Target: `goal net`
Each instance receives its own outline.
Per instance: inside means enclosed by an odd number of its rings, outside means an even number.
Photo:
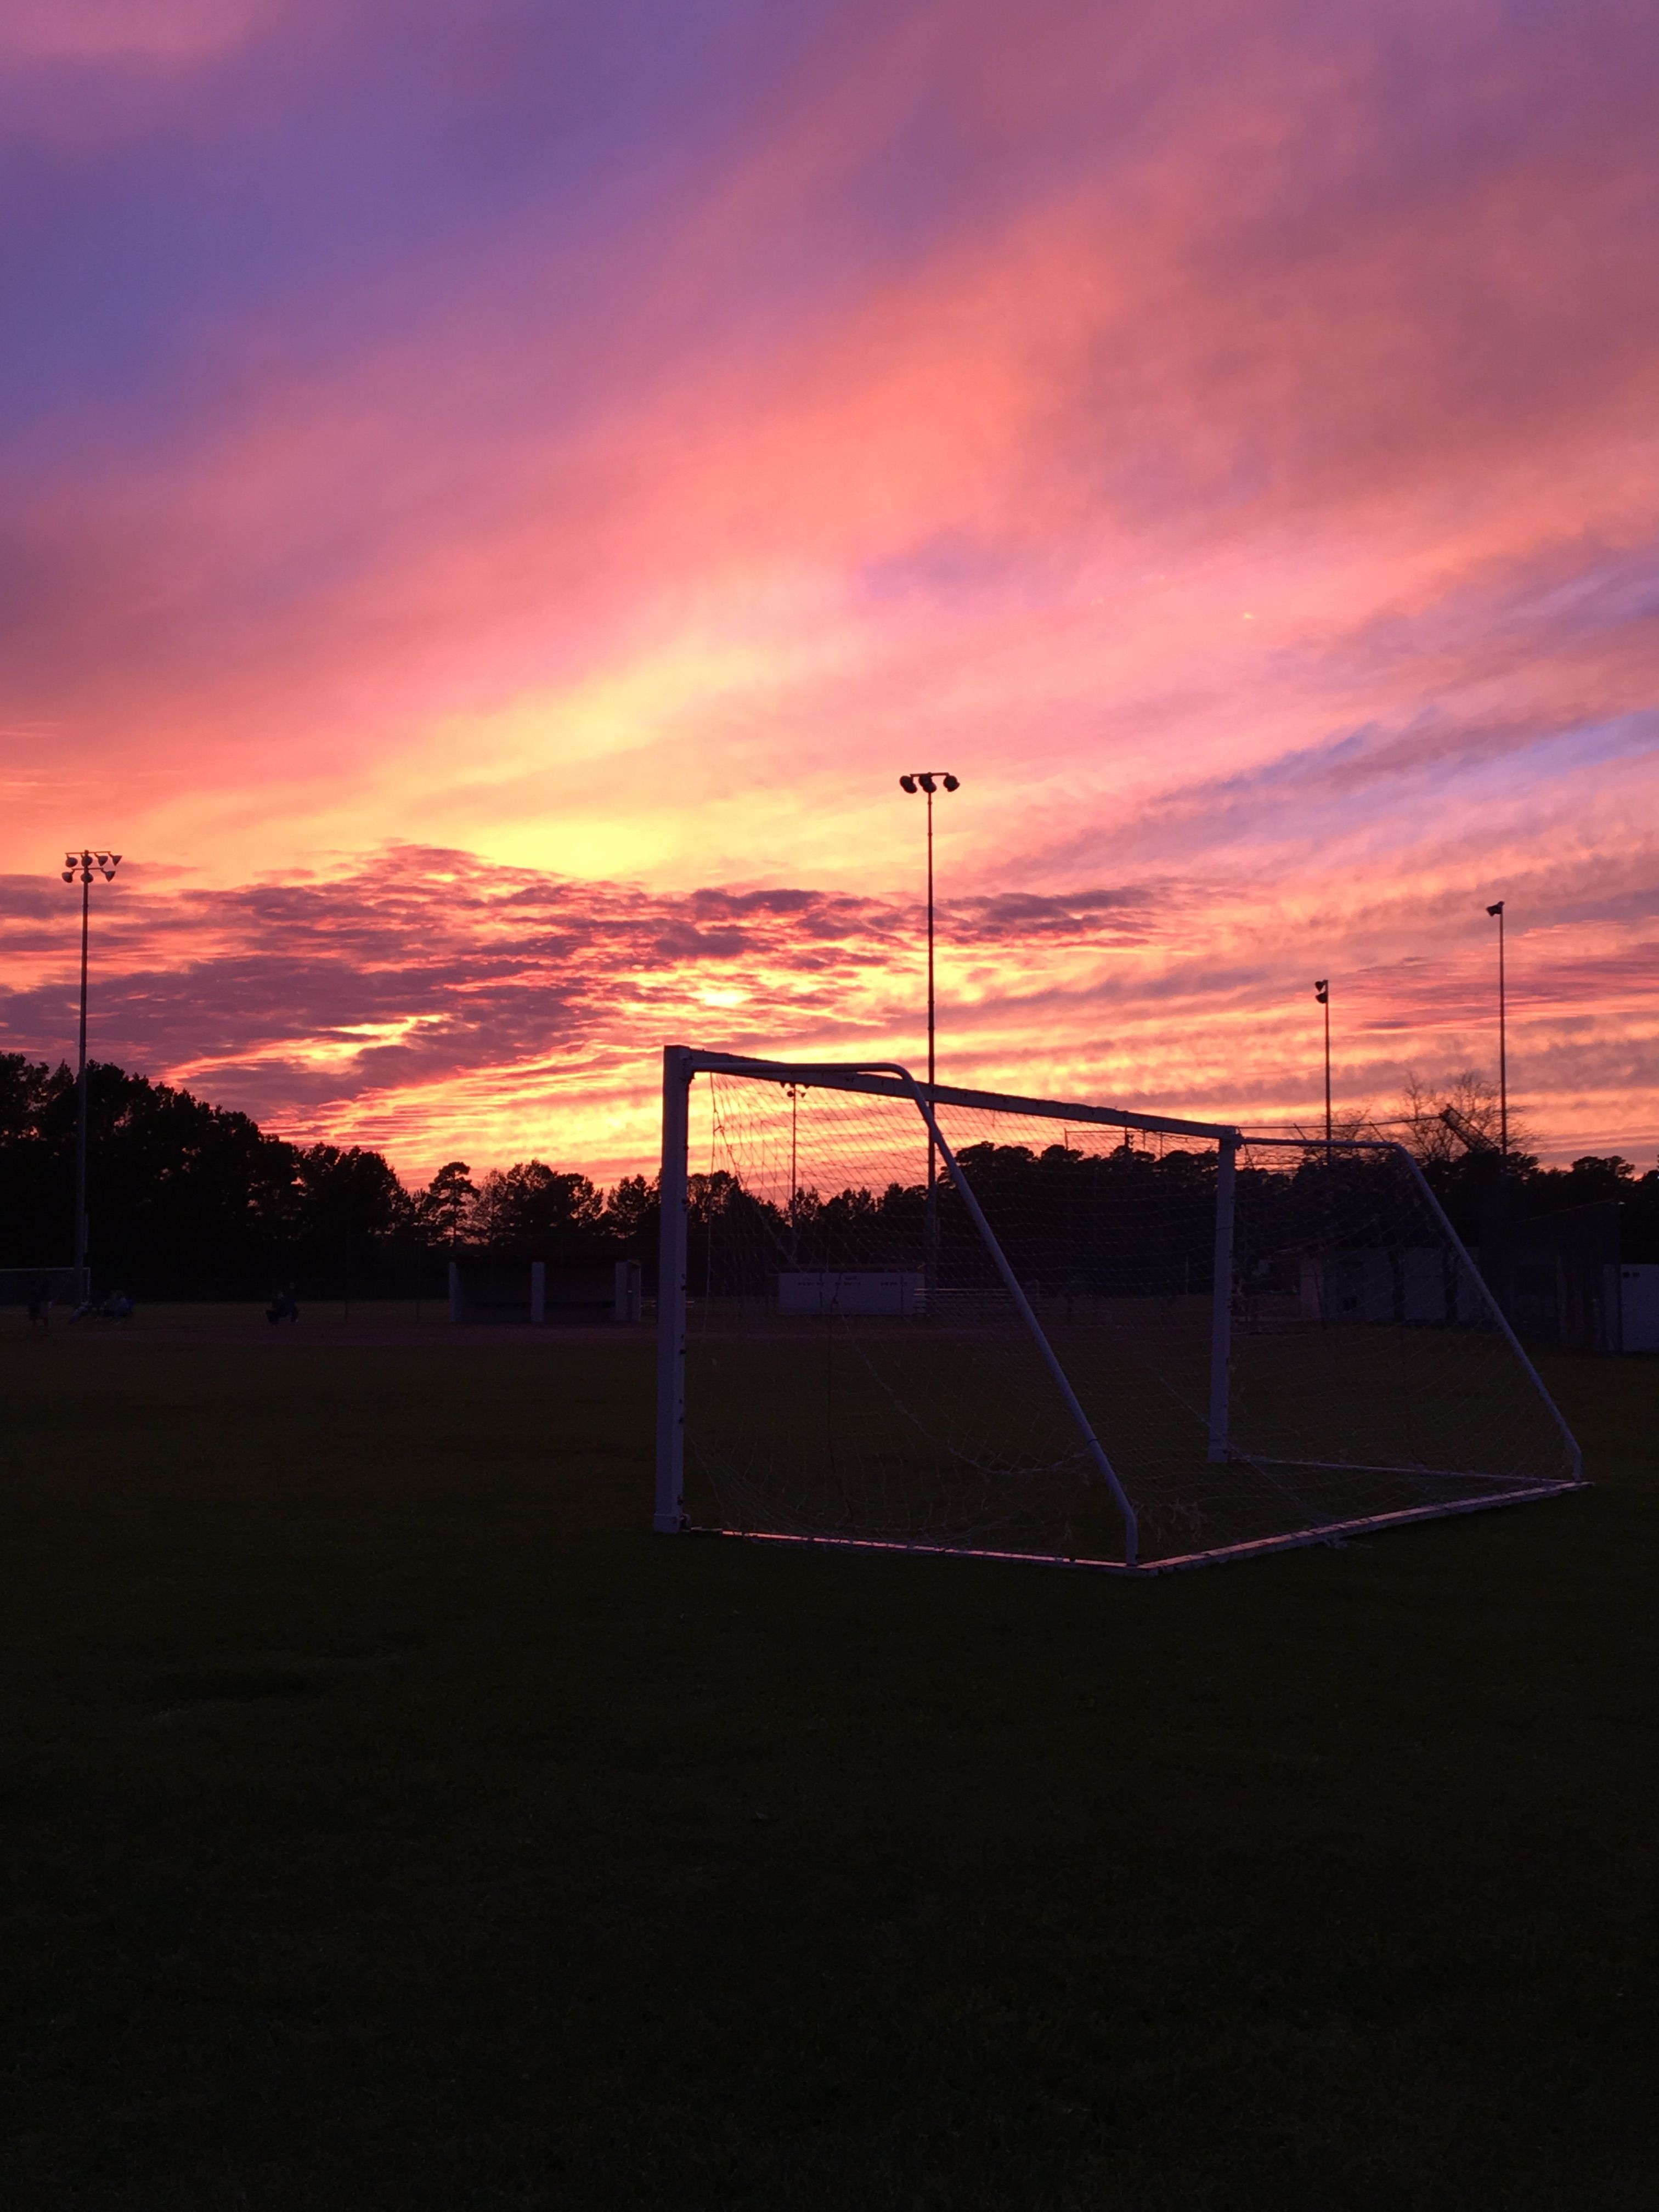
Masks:
[[[665,1066],[657,1526],[805,1540],[1020,1555],[1134,1570],[1180,1565],[1557,1492],[1583,1480],[1572,1438],[1407,1152],[1382,1141],[1333,1146],[1250,1137],[1213,1125],[918,1085],[902,1070],[795,1065],[670,1048]]]
[[[75,1267],[17,1267],[0,1266],[0,1308],[34,1306],[44,1311],[55,1305],[72,1308],[80,1302],[79,1272]]]

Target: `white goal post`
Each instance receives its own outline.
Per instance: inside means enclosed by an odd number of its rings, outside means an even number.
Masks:
[[[1398,1144],[1261,1138],[1219,1124],[921,1083],[896,1063],[797,1063],[671,1045],[664,1063],[655,1528],[803,1542],[1044,1559],[1131,1574],[1161,1571],[1562,1493],[1584,1481],[1575,1440],[1409,1154]]]

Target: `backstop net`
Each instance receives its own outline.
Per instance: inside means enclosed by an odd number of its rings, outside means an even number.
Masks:
[[[1144,1571],[1340,1536],[1352,1531],[1552,1494],[1583,1480],[1573,1440],[1408,1156],[1396,1146],[1287,1143],[1195,1122],[916,1085],[904,1071],[758,1062],[674,1047],[665,1076],[657,1525],[794,1540],[1009,1554]]]

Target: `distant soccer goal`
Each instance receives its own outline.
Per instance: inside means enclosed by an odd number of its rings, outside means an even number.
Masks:
[[[36,1307],[44,1313],[57,1306],[71,1310],[82,1301],[79,1273],[76,1267],[0,1267],[0,1306]]]
[[[897,1066],[797,1065],[674,1047],[665,1054],[656,1528],[859,1546],[1037,1558],[1130,1572],[1164,1571],[1560,1493],[1583,1481],[1577,1444],[1407,1152],[1395,1144],[1286,1142],[1201,1122],[924,1085]]]

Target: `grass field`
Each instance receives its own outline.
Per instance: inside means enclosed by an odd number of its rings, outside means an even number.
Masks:
[[[1656,2197],[1656,1574],[1659,1549],[1659,1367],[1644,1360],[1552,1365],[1596,1486],[1585,1496],[1140,1586],[1034,1568],[811,1553],[649,1535],[650,1347],[627,1342],[325,1341],[302,1327],[279,1338],[0,1333],[0,1502],[4,1519],[4,2202],[25,2208],[888,2207],[1638,2208]]]
[[[1212,1302],[1205,1297],[1042,1300],[1042,1328],[1135,1510],[1141,1565],[1258,1542],[1577,1479],[1570,1443],[1534,1380],[1497,1328],[1341,1327],[1304,1316],[1295,1299],[1257,1299],[1233,1327],[1227,1413],[1231,1457],[1209,1461]],[[1008,1295],[970,1291],[922,1317],[830,1316],[778,1321],[769,1299],[696,1301],[688,1327],[686,1507],[694,1527],[833,1537],[853,1530],[874,1540],[1117,1563],[1125,1558],[1123,1519]]]

